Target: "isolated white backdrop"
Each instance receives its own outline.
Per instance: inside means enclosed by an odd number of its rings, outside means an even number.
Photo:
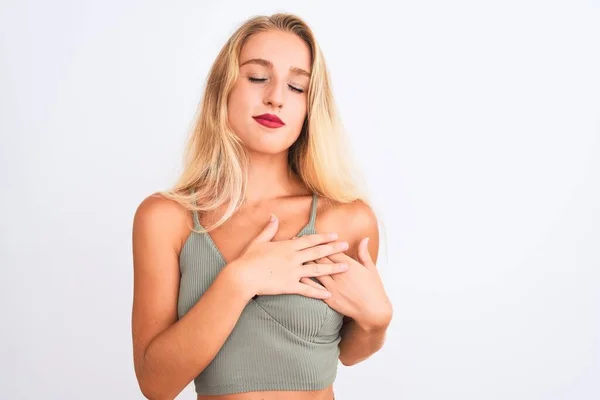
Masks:
[[[199,100],[210,64],[227,38],[243,20],[253,15],[287,10],[305,18],[314,29],[331,71],[336,96],[351,141],[367,177],[384,232],[380,268],[396,310],[384,349],[359,366],[341,367],[334,387],[340,400],[379,399],[433,400],[446,399],[600,399],[600,131],[600,8],[595,1],[446,1],[333,3],[329,2],[234,1],[209,4],[197,1],[3,1],[0,10],[1,291],[2,307],[0,397],[4,399],[141,399],[132,367],[130,320],[132,288],[131,223],[136,206],[148,194],[171,185],[179,170],[184,138]],[[193,399],[191,386],[178,398]]]

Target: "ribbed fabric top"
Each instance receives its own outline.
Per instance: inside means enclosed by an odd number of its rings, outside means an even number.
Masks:
[[[295,294],[270,295],[258,296],[251,300],[243,311],[233,330],[214,359],[194,380],[196,393],[206,395],[217,395],[256,391],[279,390],[317,390],[325,388],[334,382],[337,371],[340,337],[343,315],[330,308],[324,301]],[[181,275],[178,302],[178,318],[183,317],[209,287],[225,264],[224,258],[209,234],[192,231],[184,244],[179,257]],[[316,193],[313,197],[309,222],[296,236],[315,233],[315,225],[317,198]],[[202,230],[197,213],[193,213],[195,229]]]

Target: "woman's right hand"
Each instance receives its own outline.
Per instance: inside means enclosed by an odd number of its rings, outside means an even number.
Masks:
[[[320,263],[304,264],[348,249],[348,243],[344,241],[336,241],[337,237],[335,233],[312,234],[288,240],[278,241],[272,241],[278,229],[278,219],[273,215],[266,227],[249,243],[240,256],[228,265],[234,272],[236,279],[240,279],[242,287],[248,290],[251,296],[259,295],[298,294],[313,298],[324,299],[330,296],[329,291],[300,282],[302,278],[315,277],[340,273],[346,271],[348,266],[343,263]]]

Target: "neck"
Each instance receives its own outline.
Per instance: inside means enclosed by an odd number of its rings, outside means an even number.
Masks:
[[[245,203],[248,205],[260,203],[262,201],[284,196],[303,194],[307,193],[305,186],[301,181],[298,176],[289,169],[286,152],[275,155],[257,154],[252,154],[249,161],[248,179]]]

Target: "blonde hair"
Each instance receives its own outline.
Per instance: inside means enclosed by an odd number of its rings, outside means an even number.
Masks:
[[[249,38],[256,33],[274,30],[295,34],[307,44],[310,50],[312,66],[310,82],[307,93],[307,115],[298,139],[289,149],[288,165],[300,178],[311,191],[335,202],[348,203],[359,199],[367,203],[366,192],[359,183],[349,149],[346,145],[342,126],[332,92],[331,83],[323,55],[309,26],[300,18],[291,14],[278,13],[270,16],[257,16],[246,21],[235,31],[221,50],[212,66],[207,79],[204,95],[187,142],[182,173],[173,187],[160,193],[190,209],[202,212],[211,211],[228,202],[224,215],[212,225],[204,228],[208,231],[220,226],[231,217],[244,201],[247,182],[248,156],[239,138],[228,124],[227,99],[239,75],[239,57],[242,47]]]

